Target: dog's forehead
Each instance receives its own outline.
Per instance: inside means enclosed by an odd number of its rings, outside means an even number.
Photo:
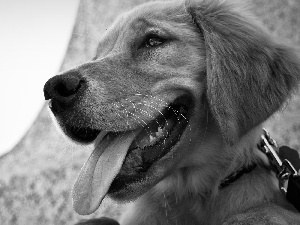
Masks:
[[[120,26],[130,29],[135,30],[144,29],[151,26],[155,25],[159,21],[163,22],[168,20],[169,24],[177,21],[173,18],[178,18],[182,15],[184,10],[183,6],[180,1],[174,1],[178,4],[170,4],[170,1],[158,1],[156,2],[151,2],[143,4],[124,14],[119,20],[122,25]]]
[[[140,5],[134,8],[130,11],[126,13],[129,18],[130,16],[133,20],[136,17],[144,17],[149,19],[153,18],[166,19],[171,16],[175,13],[181,8],[182,4],[180,1],[153,1],[155,2],[150,2],[143,4]]]

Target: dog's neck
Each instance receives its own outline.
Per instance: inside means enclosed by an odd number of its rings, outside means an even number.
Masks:
[[[196,225],[201,221],[205,224],[218,224],[218,221],[224,220],[231,213],[237,213],[248,209],[258,204],[262,204],[268,202],[272,199],[277,199],[279,203],[283,201],[278,189],[275,175],[270,176],[270,170],[268,170],[267,160],[263,154],[258,150],[257,145],[260,139],[262,132],[262,127],[259,126],[249,132],[242,138],[238,144],[229,149],[224,149],[224,151],[233,151],[234,159],[228,162],[226,168],[219,165],[218,160],[228,160],[223,158],[216,159],[215,166],[219,169],[214,171],[207,169],[209,165],[205,167],[193,168],[184,168],[167,178],[146,194],[146,198],[142,198],[144,202],[151,198],[152,203],[155,199],[157,207],[160,207],[161,218],[165,218],[164,224],[168,224],[169,216],[173,214],[180,218],[184,225],[184,220],[191,221],[193,217]],[[219,187],[222,180],[239,169],[253,164],[258,165],[252,171],[240,177],[230,184],[225,187],[220,189]],[[191,209],[194,209],[195,215]],[[189,224],[194,224],[190,221]],[[192,179],[193,177],[198,179]]]

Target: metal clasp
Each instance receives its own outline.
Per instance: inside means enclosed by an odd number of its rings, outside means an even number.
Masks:
[[[278,146],[275,140],[270,136],[269,132],[265,129],[263,129],[264,133],[262,134],[260,142],[258,144],[258,148],[264,153],[265,153],[269,160],[272,169],[276,174],[277,177],[279,181],[279,187],[283,195],[286,196],[289,177],[292,175],[297,175],[297,172],[290,162],[286,159],[282,161],[279,157],[277,153],[278,151]]]

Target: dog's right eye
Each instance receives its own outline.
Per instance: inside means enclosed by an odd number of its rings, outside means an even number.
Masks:
[[[163,43],[167,40],[155,34],[154,36],[153,34],[148,36],[145,39],[145,40],[140,47],[141,48],[150,48],[158,46],[163,44]]]

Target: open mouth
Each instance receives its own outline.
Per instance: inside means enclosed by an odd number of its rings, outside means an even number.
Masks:
[[[133,141],[128,150],[124,161],[120,171],[110,186],[109,193],[114,193],[132,183],[138,182],[143,179],[150,167],[169,152],[171,151],[172,147],[176,145],[187,126],[188,122],[190,104],[187,97],[180,97],[163,110],[162,114],[148,124]]]
[[[67,133],[72,139],[86,143],[96,139],[95,149],[86,163],[81,170],[73,189],[73,202],[75,211],[80,214],[89,214],[95,211],[99,206],[106,194],[114,195],[119,192],[137,183],[141,184],[146,183],[146,180],[158,180],[154,178],[155,172],[151,171],[156,163],[163,159],[168,153],[172,154],[172,149],[176,146],[187,127],[189,122],[188,120],[192,106],[192,99],[188,96],[184,96],[179,97],[160,112],[160,115],[151,121],[145,126],[134,131],[120,132],[101,132],[97,130],[87,128],[83,129],[79,129],[66,126]]]

